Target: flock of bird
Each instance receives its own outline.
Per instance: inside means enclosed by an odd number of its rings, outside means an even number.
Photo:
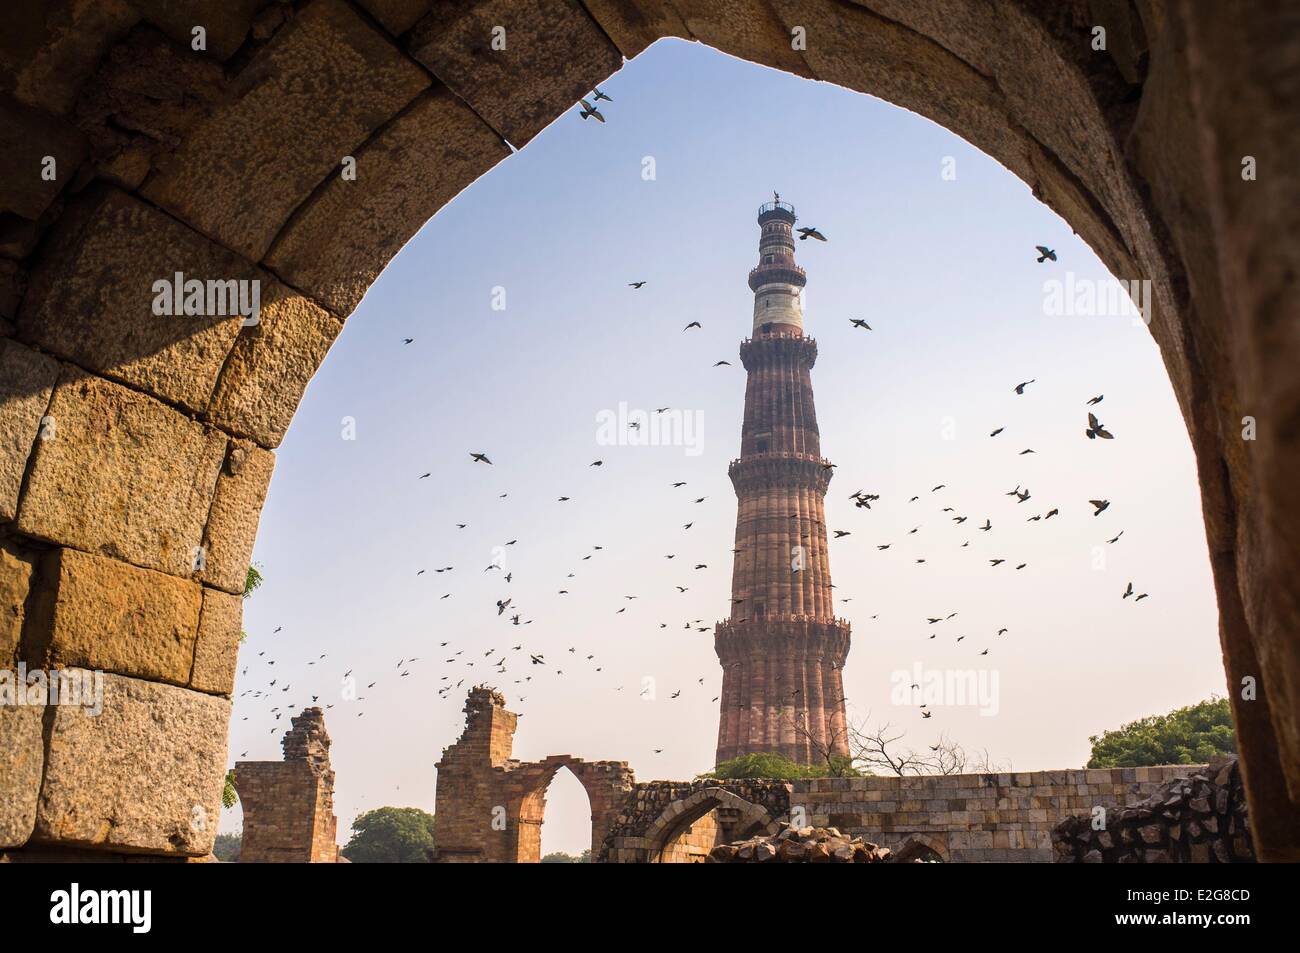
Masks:
[[[528,644],[528,639],[508,635],[535,622],[531,612],[518,603],[511,593],[514,573],[505,569],[502,558],[496,557],[478,573],[498,573],[500,596],[484,607],[484,612],[495,617],[503,628],[494,645],[458,644],[451,639],[437,641],[437,665],[442,669],[436,694],[441,699],[459,701],[468,686],[481,682],[509,682],[526,692],[535,681],[544,677],[559,680],[581,672],[606,677],[609,689],[618,694],[629,687],[629,683],[605,674],[605,662],[594,652],[571,645],[557,657]],[[302,707],[319,704],[325,689],[289,696],[295,686],[274,676],[277,661],[272,648],[264,648],[240,668],[241,682],[244,686],[254,665],[263,679],[254,687],[245,687],[237,696],[244,703],[271,703],[264,714],[271,716],[271,734],[286,730],[284,718]],[[390,669],[358,679],[351,666],[338,677],[338,698],[358,703],[347,711],[358,719],[364,716],[368,691],[392,692],[423,660],[418,657],[402,657]],[[982,514],[982,523],[950,505],[940,509],[955,527],[993,534],[997,526],[991,516]],[[596,543],[576,560],[554,592],[557,598],[571,595],[570,585],[581,565],[601,555],[606,546]],[[589,99],[580,99],[581,117],[606,122],[595,103],[614,101],[597,88]],[[699,618],[657,622],[659,631],[675,627],[700,634],[712,631],[712,625]],[[1114,440],[1114,434],[1089,409],[1084,433],[1088,440]],[[857,490],[849,496],[856,509],[871,510],[881,504],[882,494]],[[1008,554],[986,559],[990,570],[1009,564],[1014,572],[1026,569],[1028,561]],[[468,451],[468,465],[490,467],[497,466],[488,450]],[[1029,487],[1018,484],[1004,495],[1015,499],[1015,508],[1035,498]],[[416,568],[414,576],[453,574],[459,572],[454,565]],[[1023,519],[1044,523],[1060,515],[1062,507],[1055,505]],[[827,242],[827,236],[815,227],[799,227],[799,239]],[[625,592],[615,615],[624,615],[642,595]],[[1108,499],[1091,499],[1092,515],[1100,518],[1112,505]],[[957,612],[925,617],[930,629],[955,619]],[[690,567],[689,573],[709,571],[708,562],[686,558],[681,565]],[[1149,597],[1147,592],[1137,593],[1130,581],[1121,597],[1139,602]],[[1039,245],[1037,262],[1057,261],[1055,250]],[[875,330],[863,318],[848,318],[851,329],[869,332]],[[683,507],[704,505],[707,496],[681,497]],[[854,529],[832,529],[830,538],[841,541],[854,534]],[[895,539],[873,543],[876,552],[885,553],[897,545]],[[1014,394],[1024,397],[1035,378],[1014,385]],[[306,667],[325,666],[329,655],[324,653],[306,663]],[[1105,398],[1100,393],[1086,401],[1086,407],[1096,408]],[[634,292],[643,289],[648,282],[642,279],[627,283]],[[676,687],[666,695],[670,701],[681,698],[684,688]],[[698,320],[686,323],[682,333],[703,328]],[[1001,424],[990,431],[988,439],[995,439],[1007,429]],[[998,521],[1022,518],[1012,510],[998,516]],[[944,492],[946,483],[931,487],[926,497]],[[692,586],[678,583],[673,587],[679,595],[688,592]],[[924,494],[913,494],[903,506],[919,503]],[[1124,534],[1123,529],[1105,541],[1113,546]],[[497,547],[499,552],[520,542],[513,538]],[[687,485],[686,481],[673,481],[670,488],[677,492]],[[696,520],[682,522],[682,532],[690,531]],[[692,689],[704,689],[706,678],[698,678]],[[457,532],[469,528],[469,522],[455,522]],[[1036,453],[1032,447],[1019,450],[1019,457]],[[604,460],[590,461],[588,468],[602,468]],[[664,553],[665,560],[677,560],[681,553]],[[922,718],[929,719],[933,714],[920,704]],[[638,693],[643,697],[654,689],[642,685]],[[977,655],[988,656],[991,647],[985,644]],[[333,710],[339,701],[325,701],[324,708]],[[715,362],[714,367],[732,366],[726,359]],[[1008,627],[999,628],[994,638],[1008,634]],[[571,496],[561,494],[556,502],[571,502]],[[439,596],[440,601],[453,597],[452,589]],[[918,523],[906,535],[913,536],[922,529]],[[965,549],[972,543],[968,537],[957,545]],[[402,338],[402,345],[414,344],[414,337]],[[429,479],[431,471],[419,474],[417,480]],[[926,557],[915,557],[915,564],[926,564]],[[518,694],[517,702],[527,702],[527,694]],[[938,639],[939,631],[930,631],[929,639]],[[654,603],[666,612],[668,602]],[[965,642],[967,635],[956,636],[956,643]],[[654,408],[656,413],[665,413],[669,407]],[[652,751],[658,755],[666,749],[656,746]],[[843,603],[851,602],[853,597],[841,597]],[[691,582],[684,571],[682,582]]]

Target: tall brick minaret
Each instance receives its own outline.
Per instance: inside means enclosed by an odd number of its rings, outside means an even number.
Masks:
[[[833,471],[821,455],[810,374],[817,352],[815,340],[804,336],[801,292],[806,283],[805,271],[794,263],[794,207],[776,197],[758,209],[760,263],[748,275],[755,296],[752,337],[741,344],[740,356],[748,373],[740,457],[729,465],[729,476],[739,497],[730,618],[715,627],[715,647],[724,670],[717,761],[753,752],[775,751],[799,763],[817,763],[848,752],[842,672],[850,641],[850,625],[834,615],[823,500]]]

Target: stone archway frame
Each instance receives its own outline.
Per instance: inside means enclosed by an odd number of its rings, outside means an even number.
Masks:
[[[874,95],[940,123],[1008,167],[1085,239],[1116,277],[1150,281],[1156,339],[1192,440],[1220,613],[1222,653],[1260,859],[1300,860],[1300,597],[1300,442],[1287,422],[1300,418],[1296,295],[1300,130],[1289,121],[1296,48],[1284,11],[1192,2],[976,0],[482,0],[429,14],[419,2],[320,0],[294,5],[195,0],[181,17],[170,5],[137,0],[92,4],[53,1],[19,8],[35,12],[0,56],[0,115],[16,147],[0,155],[6,235],[0,245],[0,424],[13,439],[0,448],[0,580],[9,600],[35,610],[0,632],[0,653],[40,665],[104,670],[107,715],[92,725],[73,710],[58,710],[44,731],[37,709],[0,709],[0,748],[38,752],[0,775],[0,846],[191,855],[207,853],[214,833],[190,828],[195,812],[218,812],[241,610],[239,597],[275,455],[303,391],[350,313],[389,260],[440,207],[657,38],[679,36],[776,69]],[[187,323],[150,317],[150,282],[175,274],[262,281],[261,324],[251,329],[232,317]],[[508,48],[485,57],[482,46],[496,24],[508,30]],[[121,611],[112,594],[150,608],[142,625]],[[194,18],[207,26],[207,50],[190,48]],[[1106,51],[1092,47],[1094,23],[1107,29]],[[58,177],[37,174],[46,155],[57,159]],[[1257,163],[1258,177],[1243,186],[1243,159]],[[1258,420],[1256,440],[1241,440],[1244,419]],[[347,157],[357,160],[355,180],[339,175]],[[138,91],[166,88],[165,103]]]
[[[527,828],[532,825],[540,826],[544,818],[544,800],[550,785],[561,769],[568,769],[583,787],[590,805],[592,834],[591,857],[595,860],[632,783],[633,774],[624,762],[607,761],[590,762],[566,754],[549,756],[541,761],[519,765],[512,770],[512,783],[519,793],[512,801],[511,810],[513,814],[510,829],[515,832],[514,862],[532,862],[540,859],[540,840],[536,858],[529,856],[533,851]]]
[[[907,836],[897,849],[892,851],[890,860],[894,862],[908,862],[916,854],[923,850],[933,851],[943,863],[951,862],[946,841],[933,835],[922,833],[914,833]]]
[[[666,843],[684,827],[693,823],[715,808],[734,808],[740,812],[742,820],[736,831],[751,832],[757,828],[767,835],[776,833],[780,826],[780,819],[773,818],[767,809],[720,787],[707,787],[670,804],[646,829],[642,837],[647,853],[647,860],[652,863],[660,863]]]

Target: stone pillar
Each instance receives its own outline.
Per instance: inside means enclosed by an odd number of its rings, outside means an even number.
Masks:
[[[325,729],[323,710],[311,707],[292,719],[292,727],[282,739],[283,762],[237,762],[234,777],[244,816],[240,863],[338,863],[337,820],[333,812],[334,775],[329,760],[330,739]]]

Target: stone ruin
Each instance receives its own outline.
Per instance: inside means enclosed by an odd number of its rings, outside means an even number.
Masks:
[[[333,812],[334,773],[329,758],[330,739],[325,729],[323,709],[313,706],[291,719],[291,728],[282,739],[283,762],[239,761],[234,768],[235,784],[243,810],[243,833],[240,863],[338,863],[340,859],[337,843],[337,819]]]
[[[1143,801],[1107,814],[1070,816],[1056,826],[1051,837],[1058,861],[1068,863],[1230,863],[1253,862],[1256,858],[1248,823],[1247,808],[1238,760],[1222,759],[1188,777],[1167,781]],[[1105,821],[1099,830],[1093,816]]]
[[[899,862],[892,851],[861,839],[845,835],[835,828],[796,828],[783,823],[778,833],[715,847],[706,858],[707,863],[872,863]]]
[[[568,755],[554,755],[537,762],[522,762],[510,757],[518,716],[506,709],[502,693],[480,685],[468,693],[465,731],[438,761],[434,862],[535,862],[540,859],[540,833],[547,787],[560,768],[569,768],[587,792],[592,809],[592,861],[614,863],[734,862],[805,859],[816,863],[826,851],[831,862],[1052,862],[1072,852],[1057,845],[1053,832],[1080,823],[1100,808],[1118,820],[1121,844],[1142,842],[1145,859],[1158,859],[1155,850],[1167,849],[1169,860],[1192,861],[1215,858],[1252,859],[1240,778],[1236,770],[1185,765],[934,776],[819,778],[788,782],[758,779],[637,782],[626,761],[586,762]],[[1148,828],[1159,811],[1164,825],[1154,841]],[[1121,856],[1108,847],[1101,860],[1121,860]]]

